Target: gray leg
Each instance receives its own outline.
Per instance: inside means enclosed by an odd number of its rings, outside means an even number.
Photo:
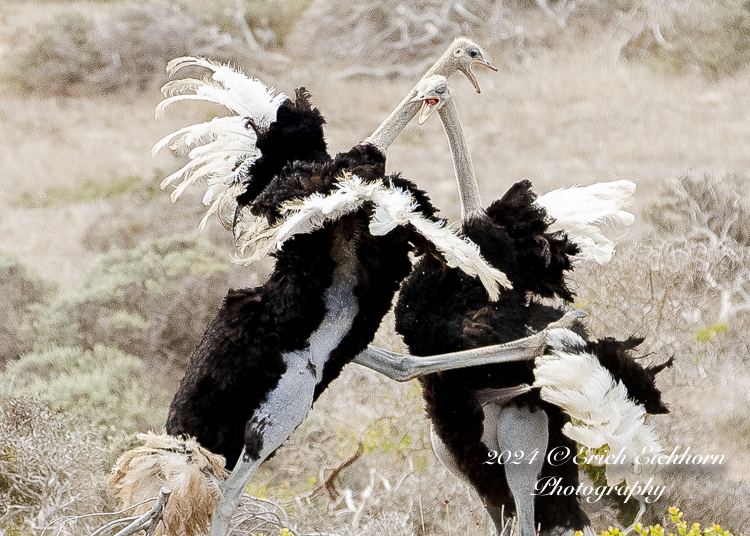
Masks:
[[[536,536],[534,516],[534,495],[532,495],[538,476],[543,464],[548,441],[548,419],[546,413],[541,410],[534,412],[513,407],[503,407],[500,413],[496,430],[499,444],[499,451],[523,451],[525,456],[522,463],[508,463],[504,464],[507,480],[516,504],[518,536]]]
[[[443,466],[449,470],[454,475],[466,483],[469,483],[465,476],[458,468],[454,458],[435,431],[433,425],[430,426],[431,442],[434,453]]]
[[[498,440],[498,434],[497,432],[501,414],[503,410],[503,405],[508,401],[497,397],[495,402],[483,402],[484,422],[484,428],[482,437],[482,441],[488,450],[494,450],[502,455],[502,447]],[[487,501],[487,510],[496,527],[499,536],[510,536],[511,530],[513,525],[512,512],[500,505],[494,504],[490,501]],[[493,391],[506,391],[502,389],[496,389]],[[492,391],[492,389],[486,389],[487,392]]]
[[[576,320],[586,316],[580,311],[567,312],[560,320],[551,324],[541,332],[518,340],[498,345],[431,356],[419,357],[393,352],[370,345],[355,358],[354,362],[383,374],[390,378],[400,382],[407,381],[422,375],[441,371],[489,364],[527,360],[532,360],[541,354],[547,342],[547,331],[556,328],[566,328],[572,326]]]
[[[265,459],[288,438],[304,419],[312,407],[313,396],[316,383],[315,370],[308,367],[307,352],[299,352],[284,357],[288,367],[275,389],[269,393],[268,398],[254,414],[248,426],[248,430],[256,435],[257,440],[262,445],[258,459],[245,459],[245,449],[236,466],[222,488],[223,497],[214,510],[211,527],[210,536],[224,536],[228,534],[230,520],[240,501],[253,475]]]
[[[488,449],[498,451],[499,447],[496,432],[499,415],[502,408],[499,404],[489,404],[483,406],[485,415],[482,441]],[[468,479],[458,468],[454,458],[431,426],[431,441],[434,452],[441,463],[455,476],[467,484],[471,485]],[[503,511],[502,507],[487,503],[486,508],[500,536],[509,536],[512,520],[507,511]],[[503,526],[505,530],[501,533]]]

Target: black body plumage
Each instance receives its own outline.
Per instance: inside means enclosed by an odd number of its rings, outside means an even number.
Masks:
[[[315,390],[315,399],[339,375],[343,367],[370,343],[401,282],[412,269],[408,253],[416,248],[425,249],[421,236],[401,225],[385,236],[374,236],[368,231],[370,209],[366,206],[314,232],[295,236],[276,253],[275,269],[265,284],[255,289],[231,290],[192,357],[187,372],[170,406],[166,429],[170,435],[193,435],[205,447],[226,457],[228,468],[233,467],[244,447],[247,458],[257,460],[263,446],[263,422],[252,419],[287,370],[283,355],[307,348],[312,333],[320,326],[326,312],[324,293],[331,283],[336,262],[331,253],[335,239],[353,244],[356,259],[351,277],[358,310],[349,329],[325,361],[322,377]],[[277,121],[262,129],[255,127],[258,137],[257,147],[262,151],[245,180],[246,192],[238,198],[241,209],[245,204],[257,216],[266,217],[272,225],[279,217],[279,207],[283,202],[317,193],[330,193],[345,171],[357,175],[364,181],[377,181],[407,190],[419,200],[422,214],[433,219],[434,211],[426,194],[400,176],[385,176],[385,156],[373,147],[363,144],[333,158],[327,154],[323,130],[324,121],[317,109],[311,107],[308,93],[301,89],[295,102],[287,101],[278,110]]]
[[[483,255],[491,265],[505,272],[513,284],[513,289],[503,291],[498,302],[489,302],[478,283],[455,270],[446,269],[430,258],[421,260],[403,286],[396,309],[396,328],[413,354],[425,356],[507,342],[524,337],[561,318],[564,310],[536,302],[535,297],[558,297],[572,301],[573,295],[566,283],[565,273],[572,268],[571,259],[579,250],[564,234],[549,232],[549,220],[544,209],[534,203],[536,197],[528,180],[514,185],[503,197],[488,208],[485,215],[463,222],[462,233],[478,244]],[[489,465],[488,448],[482,441],[485,414],[475,393],[483,389],[511,387],[534,382],[533,360],[447,371],[420,378],[427,411],[435,432],[445,445],[460,471],[477,491],[498,527],[502,521],[501,509],[507,517],[514,513],[515,507],[502,464]],[[667,409],[661,404],[659,391],[654,387],[653,376],[626,354],[641,341],[631,338],[624,342],[608,339],[589,344],[591,350],[616,377],[651,401],[651,409]],[[536,522],[545,531],[556,527],[579,530],[589,523],[575,495],[537,496],[535,512]],[[542,401],[535,390],[511,399],[508,404],[535,410],[541,408],[548,416],[548,453],[555,448],[564,447],[575,453],[576,443],[562,433],[562,426],[571,419],[560,408]],[[573,460],[557,465],[547,463],[546,454],[540,477],[561,477],[563,486],[578,485],[578,467]],[[584,327],[577,325],[574,330],[585,335]]]

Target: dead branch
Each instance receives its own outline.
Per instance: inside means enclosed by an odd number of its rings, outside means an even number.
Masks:
[[[157,526],[162,520],[165,508],[168,502],[171,492],[170,488],[162,487],[158,499],[151,509],[122,530],[115,534],[115,536],[130,536],[144,530],[144,536],[152,536],[156,530]]]
[[[362,456],[364,452],[363,442],[359,442],[357,451],[346,460],[335,468],[332,471],[325,480],[321,487],[324,487],[332,500],[336,500],[341,494],[336,485],[335,480],[343,470],[350,466]]]

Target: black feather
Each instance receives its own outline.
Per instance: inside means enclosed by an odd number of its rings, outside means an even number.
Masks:
[[[428,257],[420,261],[404,284],[396,308],[396,328],[413,354],[423,356],[508,342],[540,330],[563,316],[564,309],[540,303],[537,298],[556,296],[568,301],[574,298],[564,276],[572,269],[571,258],[580,251],[564,234],[549,232],[550,218],[537,203],[529,181],[522,181],[511,187],[506,194],[487,209],[486,215],[463,222],[462,232],[477,244],[489,263],[504,272],[513,284],[513,289],[503,291],[497,302],[490,302],[478,281],[452,269],[447,269],[434,258]],[[463,474],[480,495],[499,531],[504,521],[499,512],[509,516],[516,511],[502,465],[488,465],[488,447],[481,442],[485,417],[478,395],[480,391],[534,383],[533,362],[517,362],[448,371],[421,377],[427,413],[435,430]],[[616,378],[622,379],[635,398],[646,405],[647,411],[659,414],[663,408],[651,375],[633,360],[629,353],[641,340],[632,338],[624,341],[609,339],[575,351],[592,351]],[[548,464],[547,453],[560,448],[576,452],[576,443],[562,433],[562,428],[570,419],[560,408],[540,400],[537,390],[512,399],[508,404],[546,412],[549,422],[549,443],[540,477],[559,477],[561,486],[578,486],[578,467],[572,458],[561,464]],[[535,514],[543,532],[559,528],[579,530],[590,523],[575,495],[537,496]],[[586,340],[587,336],[582,325],[578,324],[572,328]]]
[[[651,369],[646,369],[634,360],[629,352],[635,348],[643,342],[644,338],[630,337],[624,341],[620,341],[607,337],[595,342],[588,342],[589,346],[600,362],[614,377],[623,382],[630,396],[637,402],[643,405],[649,414],[665,414],[670,412],[661,400],[661,393],[655,385],[655,372]],[[671,364],[671,360],[663,365]]]
[[[356,255],[353,272],[348,276],[359,309],[346,334],[328,357],[313,396],[315,400],[345,366],[371,342],[401,282],[412,270],[409,255],[424,239],[413,230],[399,226],[387,235],[375,237],[367,230],[372,208],[365,207],[312,233],[295,236],[276,255],[275,268],[267,283],[257,288],[230,291],[191,359],[187,372],[171,404],[166,427],[169,434],[194,436],[205,447],[226,457],[228,468],[233,467],[243,448],[249,459],[259,459],[263,446],[265,421],[255,414],[287,369],[283,355],[307,348],[312,333],[320,326],[326,312],[324,293],[331,284],[336,262],[331,254],[336,239],[352,245]],[[424,216],[434,219],[435,210],[426,194],[398,175],[385,176],[385,156],[373,146],[359,145],[333,159],[327,154],[323,130],[324,121],[317,109],[312,108],[309,93],[300,88],[295,102],[287,101],[278,109],[277,120],[264,129],[248,124],[258,132],[258,147],[262,154],[249,169],[245,193],[237,200],[257,215],[266,216],[271,224],[279,218],[279,208],[285,201],[330,192],[345,173],[355,174],[364,181],[377,182],[407,190],[417,199]]]

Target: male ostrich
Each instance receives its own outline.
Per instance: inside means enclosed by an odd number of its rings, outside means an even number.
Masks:
[[[203,202],[211,205],[209,212],[225,213],[227,206],[237,202],[233,224],[236,238],[258,255],[275,250],[276,265],[266,284],[254,289],[231,290],[195,351],[169,411],[165,430],[171,436],[194,436],[203,448],[225,457],[232,473],[222,485],[217,474],[206,495],[216,502],[210,533],[215,536],[227,533],[228,522],[254,472],[304,419],[316,398],[347,364],[355,359],[382,372],[401,373],[398,356],[377,350],[365,351],[401,282],[412,269],[408,254],[417,249],[480,278],[481,284],[493,298],[498,296],[497,284],[508,285],[502,273],[486,265],[475,245],[454,235],[437,220],[426,194],[398,175],[385,175],[385,150],[420,107],[408,96],[370,138],[347,152],[330,159],[323,135],[324,120],[303,88],[293,101],[232,70],[197,58],[181,58],[170,63],[171,72],[187,66],[201,66],[213,70],[213,82],[191,79],[172,82],[165,87],[168,94],[194,90],[195,94],[170,96],[158,110],[179,99],[201,99],[224,104],[237,114],[180,130],[156,145],[190,149],[191,162],[164,182],[185,178],[172,196],[177,198],[187,185],[205,176],[209,187]],[[150,437],[146,446],[124,454],[110,479],[116,493],[131,503],[138,499],[140,488],[152,492],[156,480],[171,482],[171,487],[182,485],[185,503],[175,504],[174,490],[166,520],[170,533],[205,531],[209,512],[190,503],[191,474],[204,484],[209,480],[196,469],[197,459],[216,459],[190,442],[176,448],[172,439]],[[460,70],[476,84],[472,65],[490,66],[478,46],[465,39],[456,40],[429,72],[447,75]],[[207,474],[218,462],[203,464]],[[485,352],[478,355],[491,363]]]
[[[521,536],[533,536],[538,523],[544,533],[556,534],[588,528],[588,520],[575,495],[539,496],[535,515],[533,494],[538,477],[562,477],[561,486],[578,485],[578,468],[572,459],[560,465],[549,464],[544,453],[560,447],[577,451],[572,436],[591,448],[608,444],[612,449],[648,445],[657,448],[653,435],[643,420],[643,413],[666,413],[653,379],[662,366],[644,370],[627,355],[642,339],[584,341],[581,325],[575,331],[557,329],[548,336],[548,356],[537,359],[537,371],[533,362],[517,362],[450,371],[420,377],[433,432],[433,446],[442,463],[477,489],[499,531],[506,525],[503,517],[516,511]],[[457,351],[518,339],[563,316],[563,310],[533,301],[533,296],[573,299],[563,276],[571,267],[571,257],[581,251],[565,234],[551,232],[548,215],[554,218],[556,205],[534,197],[527,180],[517,184],[486,210],[482,207],[473,168],[456,110],[442,76],[423,80],[417,99],[424,103],[419,118],[421,124],[437,108],[449,140],[460,194],[463,233],[477,244],[489,263],[506,273],[514,287],[495,301],[488,300],[471,280],[424,257],[404,284],[396,309],[396,327],[414,355],[429,355],[439,351]],[[571,220],[584,223],[576,227],[590,236],[584,216],[619,218],[621,185],[614,183],[567,191],[565,197],[583,204],[568,208],[567,217],[556,222],[564,227]],[[489,448],[498,452],[526,451],[528,459],[522,464],[487,465]],[[611,420],[611,393],[619,389],[615,412],[630,416],[617,435],[608,434],[602,424]],[[587,424],[585,433],[572,425],[562,409]],[[607,470],[614,484],[625,475],[615,467]],[[606,246],[595,248],[599,257],[607,256]],[[597,205],[591,191],[603,191]],[[605,411],[592,421],[591,411]],[[643,406],[638,407],[627,399],[627,394]],[[609,389],[593,389],[586,381]],[[541,392],[531,389],[531,384],[542,388]],[[585,404],[579,400],[589,394]]]

